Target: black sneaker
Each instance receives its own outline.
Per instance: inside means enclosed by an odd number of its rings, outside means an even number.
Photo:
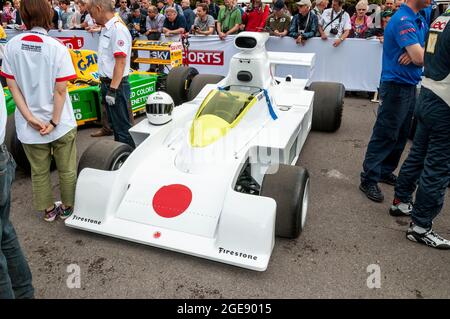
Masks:
[[[375,202],[381,202],[384,200],[384,196],[377,184],[369,183],[361,183],[359,187],[360,190],[365,193],[367,197],[371,200]]]
[[[63,210],[62,206],[63,205],[59,206],[60,211],[59,216],[62,220],[66,219],[72,215],[73,211],[73,207],[67,207],[64,209]]]
[[[412,203],[404,203],[400,201],[401,200],[395,198],[391,207],[389,211],[390,215],[396,217],[407,217],[411,216],[412,207]]]
[[[396,175],[392,174],[389,175],[385,177],[380,180],[380,183],[388,184],[389,185],[394,186],[396,185],[397,177]]]
[[[409,228],[406,233],[406,238],[412,241],[427,245],[428,246],[439,249],[446,249],[444,250],[450,249],[450,241],[441,237],[441,236],[436,233],[431,229],[426,229],[418,226],[411,223]]]

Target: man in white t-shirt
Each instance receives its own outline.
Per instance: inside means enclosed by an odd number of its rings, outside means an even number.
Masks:
[[[29,0],[22,4],[23,14],[22,18],[29,31],[14,37],[6,44],[2,66],[1,74],[7,79],[7,83],[16,104],[15,123],[18,138],[22,144],[27,157],[30,163],[33,191],[33,200],[35,208],[40,211],[45,211],[44,219],[50,222],[59,216],[63,219],[69,217],[73,210],[76,181],[76,122],[72,106],[67,89],[67,81],[76,78],[75,72],[68,49],[58,40],[49,36],[47,32],[52,20],[52,13],[46,0]],[[50,177],[50,166],[53,158],[56,163],[59,175],[62,204],[58,206],[55,202]]]
[[[348,36],[351,30],[351,22],[349,14],[343,10],[343,5],[345,4],[345,0],[333,0],[332,4],[332,8],[326,9],[324,11],[319,19],[319,31],[320,35],[323,40],[327,40],[329,38],[334,39],[333,46],[336,47],[340,45]]]
[[[15,162],[4,144],[7,115],[7,109],[6,109],[3,89],[0,85],[0,173],[0,205],[0,299],[29,298],[33,298],[34,292],[31,273],[27,262],[23,254],[13,226],[9,219],[10,211],[10,201],[11,185],[14,178],[15,170]]]
[[[114,8],[110,0],[87,0],[87,7],[89,12],[98,25],[103,26],[100,36],[98,54],[98,72],[100,77],[102,100],[105,103],[108,119],[114,134],[115,141],[128,144],[134,148],[135,144],[129,132],[131,125],[129,110],[130,97],[131,93],[128,78],[130,67],[131,51],[132,41],[130,32],[121,20],[114,15]]]

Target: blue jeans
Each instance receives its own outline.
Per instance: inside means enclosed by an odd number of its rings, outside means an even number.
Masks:
[[[416,87],[412,85],[393,83],[395,82],[382,82],[380,88],[380,104],[377,117],[363,163],[363,171],[361,174],[361,183],[378,183],[381,179],[390,175],[397,167],[401,156],[406,144],[416,100]]]
[[[423,87],[415,113],[418,121],[413,143],[410,153],[401,168],[395,191],[395,197],[399,199],[403,202],[410,202],[418,180],[418,185],[415,202],[413,206],[412,215],[412,221],[417,225],[424,228],[431,228],[433,219],[438,215],[442,208],[445,194],[449,179],[450,147],[450,107],[441,99],[431,91]]]
[[[123,79],[117,89],[116,94],[116,104],[111,106],[106,103],[106,109],[109,122],[114,133],[114,140],[120,142],[128,144],[134,148],[135,148],[135,144],[129,132],[131,125],[128,108],[128,104],[130,99],[131,93],[129,84],[128,79]],[[109,88],[110,83],[101,81],[101,87],[102,103],[105,103],[105,98]]]
[[[8,152],[4,144],[0,146],[0,299],[29,298],[34,298],[34,290],[32,284],[32,276],[27,262],[21,250],[14,228],[9,219],[10,211],[10,194],[12,181],[14,180],[16,165],[12,157]]]

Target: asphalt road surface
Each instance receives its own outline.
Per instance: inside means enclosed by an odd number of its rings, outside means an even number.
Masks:
[[[387,199],[381,204],[370,202],[358,189],[360,169],[375,118],[376,105],[363,98],[346,98],[342,128],[335,134],[311,133],[301,154],[298,164],[307,168],[311,176],[310,206],[305,230],[297,240],[277,239],[267,271],[256,272],[177,253],[69,228],[60,220],[50,224],[42,220],[42,215],[32,209],[31,179],[18,170],[12,193],[12,219],[31,267],[37,298],[394,298],[450,298],[450,252],[431,249],[408,241],[405,237],[408,219],[391,217],[387,212],[393,197],[393,186],[381,185]],[[449,194],[447,194],[445,207],[435,222],[435,230],[448,238],[450,234]],[[79,156],[94,139],[89,136],[96,128],[80,128],[77,141]],[[68,275],[67,266],[76,263],[80,268],[80,288],[67,288]],[[380,271],[380,288],[368,289],[367,280],[374,268]],[[58,187],[57,173],[53,173],[52,178],[55,193]]]

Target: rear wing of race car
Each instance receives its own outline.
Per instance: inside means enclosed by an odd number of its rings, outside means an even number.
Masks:
[[[280,52],[273,52],[269,51],[267,52],[271,64],[280,65],[293,65],[298,66],[313,67],[315,62],[315,53],[302,53]]]
[[[313,73],[315,62],[315,53],[302,53],[282,52],[278,52],[266,51],[270,62],[271,74],[275,76],[277,73],[277,66],[287,65],[291,66],[300,67],[306,68],[306,78],[311,78]]]
[[[315,60],[315,53],[277,52],[267,51],[266,44],[270,34],[262,32],[243,32],[236,36],[234,43],[235,47],[240,51],[230,59],[230,65],[228,74],[224,81],[225,85],[244,85],[268,89],[277,73],[283,74],[283,76],[292,75],[292,66],[306,68],[306,73],[303,69],[300,76],[294,77],[298,80],[308,81],[311,77],[312,72]],[[277,70],[277,66],[285,66],[290,65],[282,70]],[[298,75],[298,70],[295,70]]]

